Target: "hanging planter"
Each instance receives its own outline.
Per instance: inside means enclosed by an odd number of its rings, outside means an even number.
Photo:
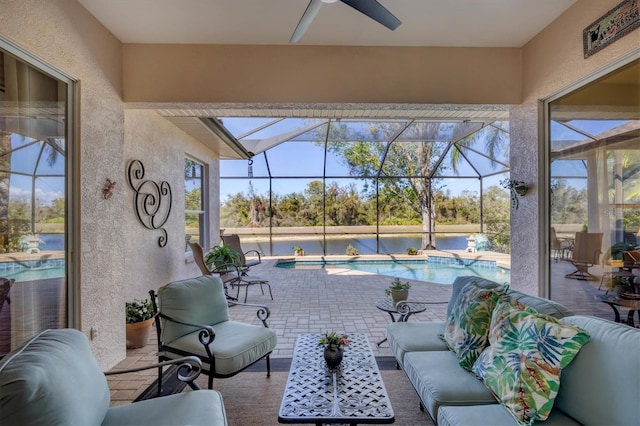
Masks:
[[[529,186],[525,182],[512,179],[505,179],[500,181],[500,185],[504,188],[510,190],[511,196],[511,208],[518,209],[519,205],[519,201],[518,196],[524,196],[528,192]]]

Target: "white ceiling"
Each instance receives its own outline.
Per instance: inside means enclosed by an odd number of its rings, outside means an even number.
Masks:
[[[395,30],[391,31],[342,2],[324,4],[299,44],[308,45],[428,46],[487,47],[521,47],[573,4],[577,0],[378,0],[403,23]],[[78,0],[123,43],[270,44],[287,44],[308,4],[309,0]]]

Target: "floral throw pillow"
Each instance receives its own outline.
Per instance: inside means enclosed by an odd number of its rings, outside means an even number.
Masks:
[[[496,306],[492,318],[489,339],[490,346],[485,349],[474,364],[472,370],[485,384],[509,411],[521,425],[530,425],[537,420],[544,421],[549,415],[559,389],[561,370],[572,361],[582,346],[587,343],[590,337],[587,332],[575,326],[560,324],[555,318],[541,314],[508,300],[500,300]]]
[[[474,363],[483,350],[488,344],[488,334],[493,310],[499,297],[504,296],[509,286],[505,285],[490,289],[482,288],[472,282],[461,289],[446,324],[443,339],[451,350],[458,356],[460,366],[470,371]]]

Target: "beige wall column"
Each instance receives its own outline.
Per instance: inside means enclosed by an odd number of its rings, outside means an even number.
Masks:
[[[529,192],[524,196],[519,197],[519,209],[511,209],[511,287],[529,294],[537,295],[540,270],[540,266],[538,262],[540,249],[539,215],[538,210],[539,201],[538,178],[540,174],[539,147],[538,142],[540,138],[539,131],[538,106],[534,104],[524,104],[510,109],[510,153],[511,179],[523,181],[529,185]]]

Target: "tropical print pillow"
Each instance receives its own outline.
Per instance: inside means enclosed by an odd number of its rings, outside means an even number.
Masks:
[[[562,324],[552,317],[538,313],[508,300],[500,300],[496,306],[492,318],[489,339],[490,346],[485,349],[474,364],[472,370],[485,384],[509,411],[521,425],[530,425],[537,420],[543,421],[549,416],[559,389],[561,370],[573,360],[582,346],[587,343],[590,337],[586,331],[574,326]]]
[[[504,296],[509,286],[505,285],[490,289],[482,288],[471,282],[462,288],[457,298],[446,324],[443,339],[451,350],[458,356],[460,366],[470,371],[475,361],[488,343],[488,334],[493,310],[499,297]]]

